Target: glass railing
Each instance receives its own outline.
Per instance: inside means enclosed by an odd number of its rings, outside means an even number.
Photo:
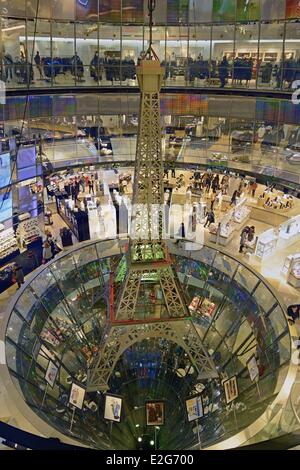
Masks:
[[[104,395],[99,392],[87,392],[82,410],[73,411],[68,405],[71,382],[86,384],[88,370],[97,354],[108,321],[112,274],[124,268],[124,238],[80,244],[34,272],[13,301],[3,333],[5,340],[7,379],[17,406],[34,422],[34,416],[41,418],[36,425],[45,436],[54,427],[61,439],[63,435],[78,440],[85,445],[101,449],[110,448],[132,448],[136,438],[135,420],[144,420],[144,394],[150,387],[156,398],[165,395],[169,418],[166,422],[166,431],[161,431],[160,448],[199,448],[199,438],[204,449],[241,432],[258,419],[276,399],[286,381],[289,372],[291,352],[291,338],[284,310],[271,289],[256,273],[229,255],[210,246],[206,246],[194,252],[186,252],[171,243],[170,248],[174,267],[178,273],[190,310],[196,333],[213,360],[218,373],[219,379],[201,380],[205,415],[199,421],[199,433],[194,433],[194,426],[186,421],[184,407],[185,398],[191,394],[199,381],[197,367],[180,348],[168,341],[149,339],[148,346],[143,342],[134,345],[119,358],[109,382],[110,389],[126,396],[126,409],[124,421],[110,429],[104,418]],[[234,403],[226,406],[222,379],[237,375],[239,395]],[[50,359],[58,365],[58,374],[53,388],[47,385],[45,378]],[[254,354],[259,364],[259,379],[257,383],[250,381],[247,363]],[[192,308],[196,299],[205,297],[211,312],[204,315]],[[181,326],[188,337],[191,326],[187,323]],[[145,355],[153,354],[146,365],[143,363]],[[177,371],[183,369],[187,372],[183,378]],[[139,394],[139,404],[133,400]],[[165,384],[171,392],[166,393]],[[175,389],[177,398],[171,394]],[[115,288],[120,287],[115,279]]]
[[[47,88],[90,87],[108,87],[113,86],[124,87],[138,87],[135,63],[126,64],[118,62],[111,64],[102,64],[98,67],[90,64],[83,64],[76,67],[71,64],[65,65],[63,60],[52,60],[47,57],[45,63],[39,66],[25,62],[18,62],[8,69],[4,66],[1,74],[8,90],[15,90],[28,88],[33,89]],[[254,73],[246,66],[239,66],[227,65],[225,74],[220,71],[214,60],[214,65],[209,61],[199,61],[195,60],[188,65],[179,66],[167,64],[162,64],[165,68],[163,87],[172,88],[183,88],[188,87],[209,89],[254,90],[292,93],[292,85],[299,75],[299,67],[297,63],[291,68],[287,68],[283,73],[276,63],[264,63]]]
[[[274,178],[294,184],[300,184],[300,159],[300,153],[281,147],[274,146],[262,151],[261,146],[254,144],[247,148],[242,148],[234,152],[229,144],[214,143],[208,138],[197,139],[192,137],[188,140],[184,139],[177,144],[175,155],[171,155],[169,148],[164,151],[164,166],[170,169],[176,167],[193,165],[195,167],[210,168],[218,172],[222,172],[228,169],[239,172],[247,172],[269,178]],[[106,138],[99,144],[89,137],[76,138],[70,137],[59,140],[44,141],[42,145],[42,157],[40,153],[40,144],[30,140],[22,140],[21,146],[36,146],[36,168],[34,174],[41,175],[43,171],[46,175],[60,169],[82,167],[92,165],[125,165],[134,165],[136,154],[136,136],[130,136],[111,136]],[[7,179],[8,184],[13,184],[25,180],[29,172],[18,171],[16,163],[11,161],[11,177]],[[9,152],[9,139],[2,139],[2,153]]]

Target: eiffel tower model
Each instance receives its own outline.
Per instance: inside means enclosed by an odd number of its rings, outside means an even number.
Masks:
[[[164,338],[181,346],[189,356],[201,379],[218,377],[214,364],[202,344],[189,312],[185,296],[176,273],[172,266],[171,259],[165,241],[165,226],[163,172],[162,141],[160,118],[160,91],[164,75],[164,70],[152,46],[152,35],[154,0],[149,0],[150,34],[149,46],[137,68],[137,77],[141,93],[140,100],[139,122],[133,191],[133,200],[126,275],[116,298],[111,300],[110,319],[100,345],[98,354],[88,372],[88,391],[107,391],[109,387],[109,379],[119,358],[132,345],[145,339],[154,338]]]

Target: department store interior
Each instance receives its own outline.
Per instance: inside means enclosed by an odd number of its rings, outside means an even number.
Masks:
[[[299,358],[300,318],[300,105],[295,97],[300,83],[300,2],[293,0],[159,0],[2,0],[0,7],[0,370],[0,450],[79,448],[103,450],[161,450],[290,449],[300,449]]]

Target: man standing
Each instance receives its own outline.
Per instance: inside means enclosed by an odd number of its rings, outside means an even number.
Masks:
[[[43,76],[43,72],[41,64],[41,58],[38,50],[34,58],[34,60],[40,75],[40,79],[41,79],[45,78]]]

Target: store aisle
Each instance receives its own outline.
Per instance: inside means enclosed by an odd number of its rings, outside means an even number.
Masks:
[[[59,245],[59,247],[63,248],[61,243],[60,230],[65,227],[68,228],[68,227],[59,214],[55,213],[53,214],[52,215],[53,221],[53,225],[49,226],[47,226],[47,230],[49,230],[52,234]],[[72,232],[72,235],[73,245],[77,244],[78,240],[74,234]]]

